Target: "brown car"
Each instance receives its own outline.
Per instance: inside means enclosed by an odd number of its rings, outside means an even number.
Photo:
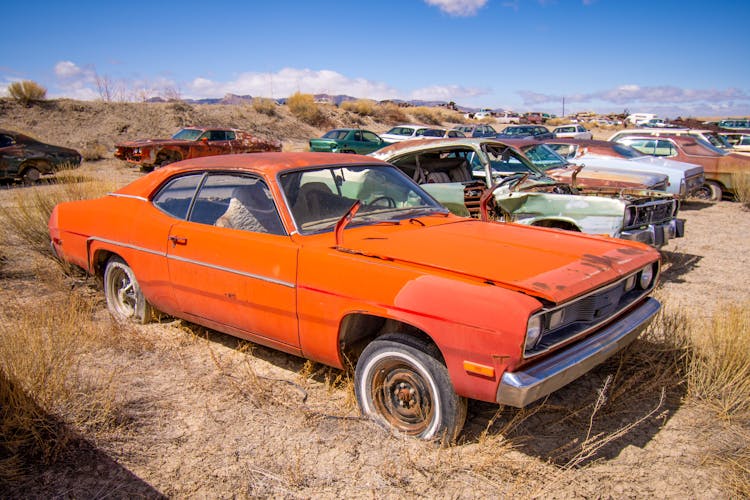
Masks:
[[[139,165],[142,170],[148,170],[181,160],[200,157],[228,154],[281,151],[281,142],[276,140],[263,139],[241,130],[226,128],[187,127],[182,129],[169,139],[143,139],[116,144],[115,157],[135,165]]]
[[[713,146],[708,142],[689,136],[668,136],[663,137],[641,136],[629,136],[618,139],[619,143],[628,145],[641,152],[653,156],[664,157],[703,166],[705,174],[705,183],[698,194],[700,198],[716,201],[721,200],[724,194],[734,196],[733,179],[733,174],[750,172],[750,157],[734,153],[729,153]]]

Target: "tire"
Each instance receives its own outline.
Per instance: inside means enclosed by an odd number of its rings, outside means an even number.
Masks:
[[[107,262],[104,274],[104,291],[108,309],[116,320],[122,322],[133,322],[143,324],[150,322],[153,316],[153,309],[144,298],[139,285],[132,270],[121,258],[114,256]]]
[[[22,174],[22,179],[23,183],[28,185],[35,184],[40,180],[41,174],[40,170],[32,166],[25,169]]]
[[[695,197],[702,200],[713,201],[721,201],[723,194],[722,189],[720,185],[712,181],[706,181],[696,193]]]
[[[372,342],[364,350],[357,363],[355,371],[355,394],[363,415],[372,419],[383,427],[426,440],[439,439],[444,442],[455,442],[465,422],[468,401],[455,393],[445,365],[429,352],[429,347],[415,338],[401,335],[388,335]]]
[[[164,153],[158,153],[154,167],[163,167],[169,164],[182,160],[182,159],[179,153],[166,152]]]

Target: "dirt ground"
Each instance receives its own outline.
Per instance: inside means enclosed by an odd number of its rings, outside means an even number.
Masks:
[[[111,325],[99,285],[92,280],[66,278],[62,287],[39,277],[59,272],[53,264],[11,241],[1,249],[5,259],[0,267],[0,301],[35,303],[48,294],[83,293],[97,298],[100,305],[93,320],[112,327],[113,345],[81,361],[94,377],[114,377],[123,425],[112,432],[81,433],[64,462],[38,470],[30,480],[0,497],[194,497],[375,498],[426,497],[464,498],[520,496],[554,498],[729,498],[721,470],[711,457],[733,438],[728,425],[703,406],[686,402],[683,386],[669,382],[667,363],[646,364],[654,350],[649,338],[638,340],[633,347],[532,408],[518,410],[472,401],[466,426],[458,445],[446,448],[390,434],[359,417],[347,374],[176,320],[125,328]],[[721,303],[750,301],[748,241],[750,214],[737,203],[684,203],[681,214],[686,220],[686,236],[664,247],[662,280],[656,294],[667,310],[709,317]],[[141,174],[111,159],[84,163],[79,173],[123,184]],[[19,191],[32,188],[0,187],[0,205],[10,205]],[[597,407],[598,393],[607,402]]]

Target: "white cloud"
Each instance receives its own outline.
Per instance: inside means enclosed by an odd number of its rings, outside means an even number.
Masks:
[[[55,65],[54,70],[55,75],[59,78],[67,79],[79,77],[85,74],[84,70],[71,61],[60,61]]]
[[[470,88],[454,85],[440,86],[436,85],[434,86],[426,87],[419,89],[413,90],[410,95],[410,99],[425,100],[432,100],[455,101],[464,98],[471,98],[489,94],[489,90],[477,88]]]
[[[459,16],[464,17],[476,15],[477,11],[483,7],[487,2],[487,0],[424,0],[429,5],[438,7],[440,10],[452,16]]]
[[[382,100],[395,98],[400,94],[396,89],[384,83],[371,81],[363,78],[351,78],[331,70],[320,70],[285,68],[275,73],[255,73],[249,72],[240,74],[236,79],[226,82],[215,81],[202,77],[195,78],[187,86],[184,96],[192,98],[219,97],[230,93],[240,95],[248,95],[278,98],[288,96],[298,92],[314,94],[320,93],[337,94],[344,94],[358,97]]]

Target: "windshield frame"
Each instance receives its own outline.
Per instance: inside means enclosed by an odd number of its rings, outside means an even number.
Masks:
[[[198,140],[205,131],[205,130],[187,127],[182,129],[173,135],[171,138],[175,140],[194,141]]]

